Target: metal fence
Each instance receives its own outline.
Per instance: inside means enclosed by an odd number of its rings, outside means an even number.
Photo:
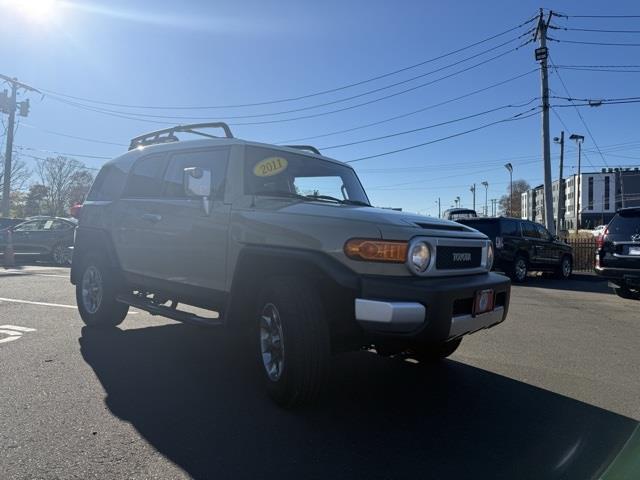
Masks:
[[[596,244],[596,239],[595,238],[567,238],[566,242],[573,247],[573,271],[593,271],[595,262]]]

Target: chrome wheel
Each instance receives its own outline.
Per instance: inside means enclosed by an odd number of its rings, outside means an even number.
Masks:
[[[62,245],[58,245],[54,247],[52,255],[53,260],[56,265],[66,265],[70,263],[68,254],[65,249]]]
[[[270,380],[275,382],[280,379],[284,366],[284,342],[282,325],[279,313],[275,305],[268,303],[263,308],[260,319],[260,327],[259,331],[260,339],[261,356],[264,368]]]
[[[98,310],[102,301],[103,293],[103,283],[102,276],[97,267],[91,265],[84,272],[82,280],[82,297],[83,305],[86,311],[91,314],[95,314]]]
[[[514,267],[515,274],[516,278],[518,281],[522,281],[526,278],[527,272],[527,267],[526,262],[523,258],[518,258]]]
[[[571,266],[571,262],[568,258],[564,258],[562,264],[562,273],[563,277],[568,278],[571,274],[571,270],[572,270]]]

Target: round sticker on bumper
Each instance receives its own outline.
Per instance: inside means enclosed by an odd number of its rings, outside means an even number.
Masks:
[[[254,166],[253,171],[254,175],[260,177],[267,177],[279,174],[286,170],[288,163],[286,159],[281,157],[269,157],[259,162]]]

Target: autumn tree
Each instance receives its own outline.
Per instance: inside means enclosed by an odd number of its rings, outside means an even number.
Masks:
[[[519,217],[521,212],[521,194],[530,189],[530,185],[524,180],[513,180],[513,191],[511,192],[509,185],[507,188],[507,193],[500,198],[499,205],[501,210],[506,216]],[[509,194],[512,193],[511,204],[511,210],[510,207]]]
[[[93,180],[93,176],[82,163],[77,160],[61,156],[37,160],[36,172],[39,178],[39,184],[46,189],[43,201],[44,213],[49,215],[62,216],[66,215],[69,207],[75,202],[82,201],[89,189]],[[40,193],[45,192],[41,189]]]

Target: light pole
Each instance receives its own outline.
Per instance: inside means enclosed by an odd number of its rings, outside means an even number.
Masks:
[[[485,217],[488,217],[488,185],[489,185],[487,181],[484,181],[480,183],[485,187],[485,204],[484,211]]]
[[[441,218],[441,200],[439,196],[436,202],[438,206],[438,218]]]
[[[472,191],[473,203],[473,209],[475,212],[476,206],[476,184],[474,183],[470,188],[471,193]]]
[[[575,205],[575,233],[578,234],[579,224],[578,216],[579,212],[580,192],[580,188],[581,160],[581,146],[584,140],[584,136],[575,134],[572,134],[569,138],[577,143],[578,147],[578,165],[577,176],[574,183]]]
[[[513,198],[513,184],[512,179],[513,167],[511,163],[507,163],[506,165],[505,163],[505,168],[509,171],[510,177],[510,187],[509,208],[509,217],[513,216],[512,204]]]
[[[455,201],[455,206],[458,207],[459,207],[460,203],[460,197],[458,196],[456,196]]]

